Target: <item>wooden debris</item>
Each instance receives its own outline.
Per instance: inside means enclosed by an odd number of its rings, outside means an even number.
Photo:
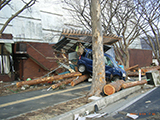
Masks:
[[[145,76],[146,74],[146,72],[155,70],[160,70],[160,66],[152,66],[154,67],[142,68],[141,69],[141,76]],[[129,77],[138,77],[139,76],[139,72],[134,70],[132,71],[128,71],[127,74]],[[159,71],[159,72],[160,72],[160,71]]]
[[[52,89],[54,89],[62,85],[63,84],[67,85],[68,84],[72,82],[73,80],[77,78],[78,77],[75,77],[68,79],[59,83],[52,85]]]
[[[138,67],[138,65],[135,65],[126,69],[124,70],[126,71],[130,71],[128,70],[134,69]]]
[[[82,73],[78,72],[73,72],[75,73],[70,73],[62,75],[58,75],[49,77],[42,78],[34,80],[19,82],[17,82],[16,85],[18,87],[20,87],[24,85],[33,85],[42,83],[51,82],[57,80],[68,78],[82,75]]]
[[[89,78],[89,75],[86,74],[86,75],[81,76],[77,79],[71,82],[71,86],[74,86],[79,83]]]
[[[146,81],[148,80],[143,80],[141,81],[136,81],[122,84],[122,88],[125,88],[123,89],[131,87],[138,85],[142,85],[148,82]]]
[[[126,81],[123,80],[119,80],[108,84],[103,87],[103,90],[104,94],[109,95],[110,95],[120,90],[121,89],[121,85]]]
[[[160,66],[153,66],[155,67],[144,68],[140,69],[145,72],[156,70],[160,70]]]

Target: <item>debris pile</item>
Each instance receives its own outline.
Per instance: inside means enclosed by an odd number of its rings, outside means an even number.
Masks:
[[[146,72],[157,70],[158,70],[160,74],[160,66],[151,66],[139,68],[138,65],[133,65],[135,66],[132,66],[124,70],[127,72],[128,77],[138,77],[139,75],[139,71],[141,74],[141,76],[145,76],[146,74]]]

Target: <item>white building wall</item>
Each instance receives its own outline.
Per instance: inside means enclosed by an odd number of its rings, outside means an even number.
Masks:
[[[73,19],[72,15],[69,13],[70,7],[63,3],[59,0],[38,0],[32,7],[25,10],[18,16],[10,22],[6,29],[5,29],[4,33],[9,33],[13,35],[14,42],[15,41],[19,41],[38,42],[49,42],[56,43],[59,39],[59,37],[63,28],[75,29],[82,30],[84,29],[82,25]],[[12,0],[12,1],[9,6],[7,6],[0,11],[0,28],[4,24],[6,20],[24,5],[24,3],[20,0]],[[137,39],[130,46],[130,48],[134,48],[141,49],[140,41],[141,40]]]
[[[10,22],[10,23],[5,30],[4,33],[9,33],[13,35],[13,37],[14,41],[18,41],[39,42],[54,42],[54,43],[58,41],[62,30],[64,28],[69,28],[82,29],[83,27],[78,26],[71,16],[68,12],[67,8],[61,1],[57,0],[39,0],[30,8],[25,10],[18,16]],[[0,28],[4,24],[6,20],[24,5],[22,1],[20,0],[13,0],[10,5],[10,6],[11,7],[7,6],[2,10],[0,12]]]

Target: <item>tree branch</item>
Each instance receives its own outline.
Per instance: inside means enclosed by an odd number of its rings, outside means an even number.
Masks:
[[[12,20],[22,12],[27,8],[33,6],[31,5],[35,4],[36,0],[31,0],[18,11],[7,20],[3,26],[0,31],[0,34],[2,34],[5,29]]]

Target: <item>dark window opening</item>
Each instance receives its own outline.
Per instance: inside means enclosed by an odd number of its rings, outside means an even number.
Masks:
[[[16,53],[27,53],[27,45],[24,43],[17,43],[16,48]]]

